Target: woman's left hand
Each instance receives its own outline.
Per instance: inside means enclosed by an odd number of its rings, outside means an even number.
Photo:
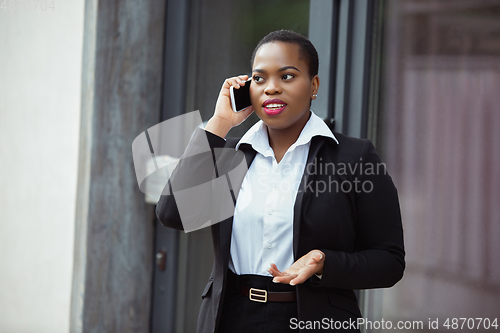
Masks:
[[[322,274],[325,255],[321,250],[313,250],[303,256],[288,268],[281,272],[273,262],[268,270],[268,272],[274,277],[273,282],[284,283],[292,285],[302,284],[314,274]]]

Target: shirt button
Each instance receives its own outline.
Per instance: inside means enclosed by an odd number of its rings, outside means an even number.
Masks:
[[[272,244],[269,243],[267,246],[268,249],[271,249],[272,248]]]
[[[272,213],[272,210],[268,210],[268,214],[271,215],[272,215],[273,211]]]

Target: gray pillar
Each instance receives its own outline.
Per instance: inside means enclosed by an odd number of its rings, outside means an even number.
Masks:
[[[310,1],[309,22],[309,33],[308,37],[315,46],[317,50],[320,64],[318,73],[320,80],[320,85],[317,98],[312,103],[312,110],[319,116],[324,119],[334,118],[335,86],[336,71],[338,22],[339,1],[323,0]]]
[[[79,165],[75,235],[74,270],[72,292],[70,332],[149,332],[153,260],[154,206],[144,203],[144,194],[139,191],[134,170],[131,145],[134,138],[146,129],[158,123],[160,119],[161,102],[165,7],[165,0],[153,1],[113,0],[109,1],[87,0],[85,4],[85,18],[82,73],[82,96]]]

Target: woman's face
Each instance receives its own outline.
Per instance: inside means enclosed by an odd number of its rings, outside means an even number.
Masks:
[[[305,125],[309,116],[309,108],[312,95],[317,93],[319,85],[319,79],[317,75],[313,78],[309,78],[307,62],[299,59],[299,46],[291,43],[277,42],[271,42],[263,45],[257,50],[254,60],[252,72],[252,80],[250,88],[250,93],[252,104],[257,115],[270,129],[286,129],[298,124]]]

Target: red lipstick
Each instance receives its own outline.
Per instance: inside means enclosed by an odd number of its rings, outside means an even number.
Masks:
[[[264,111],[267,115],[272,116],[280,114],[286,107],[287,105],[285,102],[279,99],[269,99],[265,101],[264,100],[263,107]]]

